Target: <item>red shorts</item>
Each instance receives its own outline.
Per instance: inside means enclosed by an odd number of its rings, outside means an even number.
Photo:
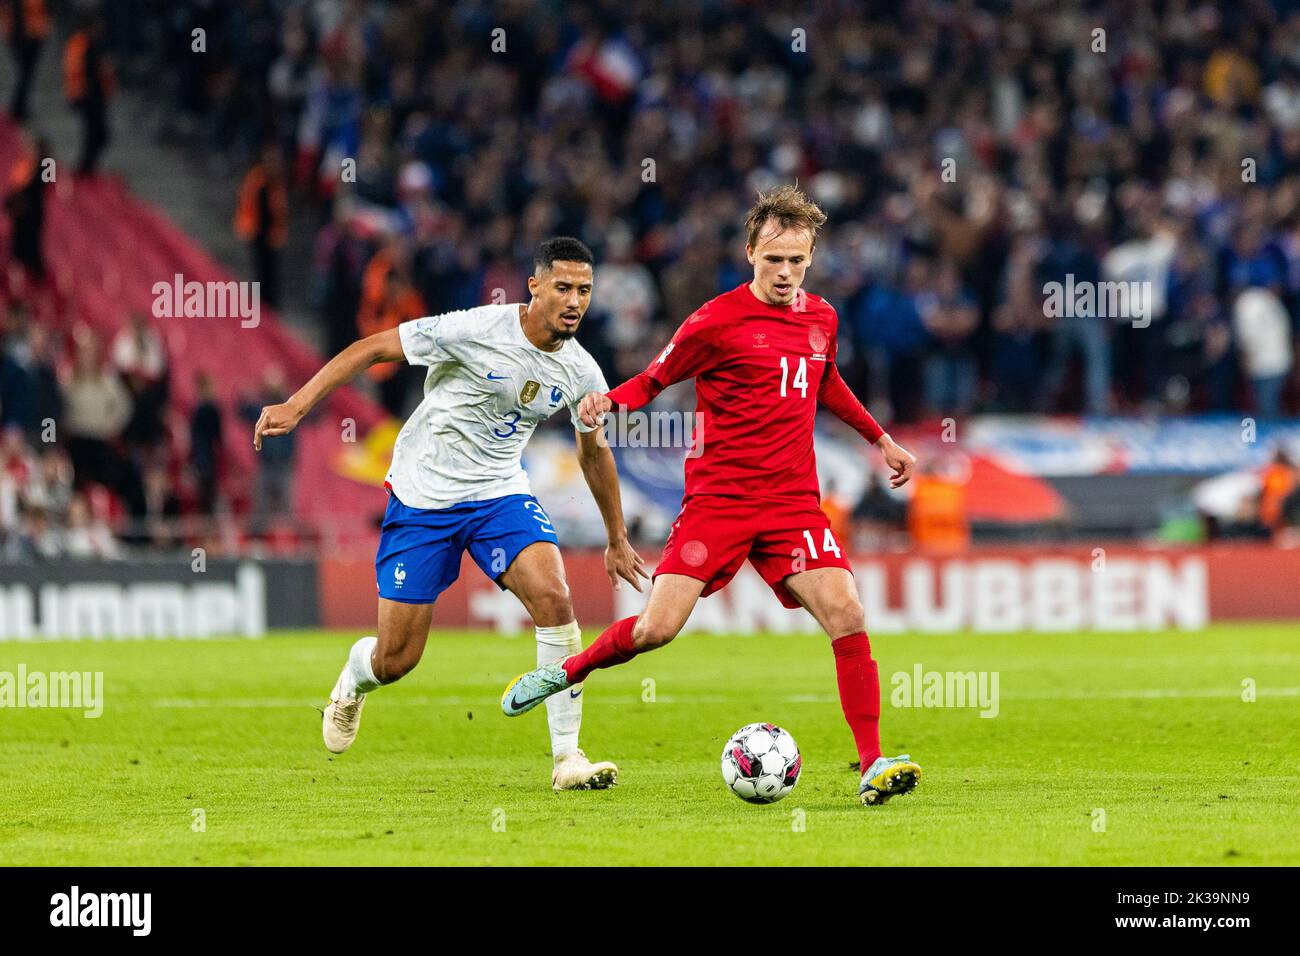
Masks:
[[[714,495],[696,495],[687,499],[670,532],[661,560],[653,574],[681,574],[705,582],[704,597],[725,587],[747,558],[786,608],[797,608],[801,606],[784,584],[784,578],[802,571],[834,566],[852,571],[850,563],[830,529],[829,520],[813,498],[771,499]]]

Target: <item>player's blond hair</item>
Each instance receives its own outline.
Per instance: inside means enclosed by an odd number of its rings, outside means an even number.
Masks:
[[[766,192],[760,192],[757,201],[746,217],[747,244],[755,248],[763,227],[770,220],[775,220],[783,231],[790,228],[804,228],[809,231],[814,247],[820,228],[828,218],[821,208],[796,186],[787,184],[776,187]]]

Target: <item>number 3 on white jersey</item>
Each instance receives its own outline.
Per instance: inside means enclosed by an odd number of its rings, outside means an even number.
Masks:
[[[841,557],[841,551],[835,540],[830,528],[825,528],[822,547],[823,552],[833,554],[838,558]],[[803,534],[808,544],[810,558],[815,559],[819,557],[815,546],[812,532],[806,529]]]
[[[799,389],[803,398],[807,397],[808,382],[806,357],[801,357],[792,383],[793,387]],[[782,375],[779,397],[787,397],[787,382],[789,374],[789,367],[787,357],[783,355],[780,360]]]

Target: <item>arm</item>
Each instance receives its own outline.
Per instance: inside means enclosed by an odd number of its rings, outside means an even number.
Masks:
[[[601,440],[602,432],[596,430],[585,432],[576,430],[578,459],[586,482],[601,512],[609,542],[605,552],[605,564],[613,589],[620,590],[619,577],[627,581],[638,591],[642,590],[638,577],[650,578],[641,559],[627,541],[615,460],[607,444]]]
[[[865,408],[844,382],[832,358],[829,360],[818,391],[818,400],[838,417],[856,430],[871,444],[876,444],[885,434],[884,430]]]
[[[829,359],[818,393],[819,401],[871,443],[879,448],[887,464],[894,472],[891,478],[891,487],[898,488],[909,481],[917,465],[915,457],[891,438],[881,427],[852,392],[839,374],[832,355]]]
[[[261,450],[263,436],[284,435],[291,431],[313,407],[337,388],[347,383],[370,366],[383,362],[404,360],[405,356],[397,328],[392,328],[353,343],[333,358],[312,377],[309,381],[284,403],[263,408],[255,427],[254,448]]]
[[[579,416],[584,425],[590,428],[596,428],[602,424],[604,414],[617,406],[628,411],[634,411],[649,403],[666,387],[653,377],[648,370],[637,375],[606,393],[591,391],[584,396],[579,405]]]
[[[605,394],[591,393],[584,397],[579,408],[580,419],[589,427],[597,427],[601,415],[616,406],[632,412],[649,403],[666,387],[706,372],[719,355],[713,344],[712,325],[707,320],[707,303],[680,326],[670,342],[645,371]]]
[[[619,406],[631,411],[638,409],[649,403],[666,387],[647,372],[640,373],[606,394],[612,406]]]

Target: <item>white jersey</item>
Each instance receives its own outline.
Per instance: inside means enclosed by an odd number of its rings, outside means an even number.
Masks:
[[[591,432],[578,418],[577,405],[587,392],[608,390],[604,377],[591,355],[575,340],[568,340],[555,352],[545,352],[528,341],[521,326],[519,304],[483,306],[401,323],[397,328],[408,363],[427,366],[423,400],[403,426],[396,441],[386,482],[403,505],[423,509],[438,509],[515,494],[530,494],[529,482],[521,462],[523,449],[538,423],[566,406],[577,429]]]

